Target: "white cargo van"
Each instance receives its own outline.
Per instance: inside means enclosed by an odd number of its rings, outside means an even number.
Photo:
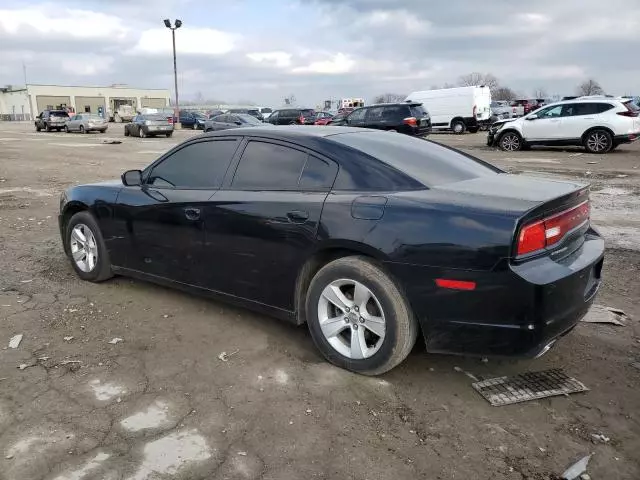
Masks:
[[[466,131],[473,133],[478,131],[481,125],[488,123],[491,116],[491,93],[489,87],[483,86],[464,87],[413,92],[405,100],[422,103],[424,108],[430,113],[433,130],[450,130],[460,135]]]

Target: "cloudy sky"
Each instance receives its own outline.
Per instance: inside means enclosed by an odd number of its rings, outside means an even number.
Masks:
[[[465,0],[209,0],[69,0],[51,2],[0,0],[0,85],[23,83],[23,61],[31,84],[103,85],[123,83],[138,87],[173,88],[170,32],[162,25],[163,18],[181,18],[184,27],[177,31],[179,82],[181,97],[193,99],[199,96],[233,102],[250,100],[265,105],[281,106],[284,96],[294,95],[299,103],[314,106],[324,99],[357,96],[370,100],[376,94],[387,92],[405,93],[447,83],[456,83],[459,76],[473,71],[490,72],[522,95],[530,95],[540,86],[550,94],[571,94],[582,80],[594,76],[610,94],[640,94],[640,0],[487,0],[482,2]]]

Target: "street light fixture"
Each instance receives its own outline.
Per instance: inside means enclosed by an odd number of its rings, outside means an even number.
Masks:
[[[175,127],[178,128],[180,127],[179,115],[178,86],[177,72],[176,57],[175,34],[175,30],[182,26],[182,21],[176,18],[173,27],[169,19],[164,19],[164,25],[172,31],[173,53],[174,78],[175,86],[175,95],[174,116],[177,118]]]

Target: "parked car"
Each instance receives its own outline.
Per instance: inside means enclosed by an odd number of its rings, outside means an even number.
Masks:
[[[125,124],[124,129],[124,136],[137,136],[142,138],[150,136],[163,135],[167,137],[171,137],[174,130],[174,124],[171,117],[167,118],[166,114],[151,114],[149,115],[136,115],[130,123]]]
[[[530,113],[538,108],[538,104],[536,100],[530,99],[519,99],[521,100],[516,100],[511,103],[513,110],[513,116],[517,117],[521,117]]]
[[[276,125],[285,125],[296,124],[311,125],[315,122],[316,116],[315,110],[307,108],[289,108],[287,109],[275,110],[266,121],[269,123]]]
[[[219,115],[205,121],[204,130],[206,132],[222,130],[234,128],[241,128],[255,126],[265,126],[264,122],[248,114],[236,114],[228,113]]]
[[[333,116],[327,123],[327,125],[344,125],[344,119],[354,110],[352,110],[348,112],[340,112]]]
[[[68,113],[64,110],[45,110],[39,114],[34,121],[36,130],[39,132],[43,129],[49,132],[53,130],[59,131],[63,130],[69,117]]]
[[[330,125],[343,125],[396,132],[417,136],[423,136],[431,133],[431,120],[429,114],[420,103],[395,103],[372,105],[356,109],[341,120],[333,120]]]
[[[330,123],[334,116],[331,113],[327,112],[319,112],[316,114],[316,118],[314,124],[315,125],[326,125]]]
[[[567,145],[584,146],[588,152],[603,154],[615,149],[618,145],[635,141],[640,135],[640,109],[630,99],[601,98],[603,99],[578,99],[554,103],[518,119],[498,121],[490,128],[487,140],[488,146],[496,146],[507,151],[516,151],[535,145]]]
[[[406,98],[406,102],[420,103],[428,110],[431,117],[431,125],[434,130],[445,131],[451,131],[457,134],[462,134],[466,131],[476,133],[484,124],[488,124],[491,116],[491,93],[489,87],[483,86],[472,86],[468,87],[441,89],[413,92]]]
[[[200,129],[204,129],[204,124],[207,118],[205,115],[200,112],[194,111],[180,110],[180,123],[183,128]]]
[[[66,133],[77,131],[81,133],[88,133],[92,131],[97,131],[101,133],[105,133],[108,127],[108,123],[106,119],[96,114],[85,113],[75,115],[66,121],[64,129]]]
[[[504,119],[511,118],[513,114],[513,110],[508,101],[492,101],[490,105],[491,111],[491,116],[497,119]]]
[[[264,122],[267,118],[268,118],[273,111],[274,110],[268,107],[259,107],[258,109],[263,118],[262,118]]]
[[[64,250],[79,278],[98,283],[118,273],[236,303],[299,324],[307,323],[315,344],[329,362],[366,375],[382,374],[404,361],[422,331],[429,352],[535,357],[547,351],[560,337],[569,332],[589,309],[600,286],[605,242],[589,223],[589,188],[584,184],[509,174],[467,154],[423,139],[343,127],[309,127],[289,126],[208,133],[188,139],[142,170],[125,171],[119,181],[69,187],[61,198],[59,220]]]
[[[259,108],[234,108],[228,110],[228,113],[239,114],[247,114],[252,116],[256,118],[261,121],[264,121],[264,117],[261,112]]]

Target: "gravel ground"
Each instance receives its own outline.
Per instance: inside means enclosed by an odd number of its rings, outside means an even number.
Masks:
[[[421,341],[404,364],[382,377],[368,379],[330,366],[318,355],[307,331],[261,315],[142,282],[120,278],[98,285],[78,281],[62,252],[56,221],[59,192],[69,185],[116,178],[126,169],[143,167],[167,149],[196,132],[179,131],[170,139],[123,138],[121,125],[111,125],[107,134],[36,133],[30,124],[0,122],[0,308],[0,479],[12,480],[291,479],[554,479],[584,454],[594,453],[588,468],[593,479],[640,479],[640,368],[631,364],[640,361],[640,213],[640,142],[604,156],[589,155],[578,149],[543,149],[507,154],[485,147],[485,135],[433,135],[431,139],[463,149],[512,172],[592,181],[593,218],[609,242],[599,303],[624,309],[632,318],[625,327],[582,323],[543,358],[528,361],[490,360],[427,354]],[[472,380],[454,366],[482,378],[560,367],[589,386],[589,392],[493,408],[470,387]],[[24,335],[17,349],[8,348],[9,339],[18,333]],[[119,139],[122,145],[102,144],[104,139]],[[592,434],[603,434],[608,440],[593,440]]]

